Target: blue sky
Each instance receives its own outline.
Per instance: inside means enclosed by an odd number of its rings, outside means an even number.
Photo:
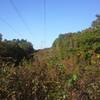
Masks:
[[[11,3],[10,0],[0,0],[0,33],[4,34],[3,35],[3,38],[10,39],[17,38],[21,39],[22,38],[26,39],[31,42],[33,43],[34,48],[39,49],[37,48],[41,48],[50,47],[55,39],[56,38],[57,38],[59,34],[69,32],[75,32],[80,31],[90,26],[92,21],[95,20],[95,16],[96,14],[100,14],[100,0],[46,0],[46,16],[45,14],[46,19],[46,23],[44,26],[44,0],[11,0],[15,5],[17,9],[20,14],[18,16],[18,14]],[[21,14],[21,18],[20,16]],[[22,21],[23,20],[25,21]]]

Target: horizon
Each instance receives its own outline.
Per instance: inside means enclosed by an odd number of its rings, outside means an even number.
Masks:
[[[100,14],[100,1],[96,0],[95,1],[87,0],[82,1],[78,0],[72,1],[73,0],[68,1],[64,0],[41,0],[16,0],[18,1],[12,0],[0,0],[0,13],[0,33],[2,33],[4,39],[9,39],[7,40],[16,39],[25,39],[33,44],[33,47],[36,49],[41,49],[51,47],[51,46],[54,41],[59,35],[59,34],[63,34],[65,33],[81,31],[91,26],[92,21],[96,19],[95,15],[98,14]]]

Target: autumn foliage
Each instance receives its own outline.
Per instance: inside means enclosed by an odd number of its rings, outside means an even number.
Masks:
[[[98,16],[97,19],[93,22],[91,27],[80,32],[72,33],[67,33],[59,35],[59,36],[54,42],[51,48],[44,49],[40,50],[34,50],[34,49],[31,43],[26,41],[26,40],[2,40],[2,35],[0,35],[0,100],[99,100],[100,98],[100,19]]]

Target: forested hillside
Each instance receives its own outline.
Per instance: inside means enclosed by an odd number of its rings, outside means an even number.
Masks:
[[[14,39],[12,40],[3,40],[2,38],[2,34],[0,34],[0,100],[100,100],[100,15],[96,15],[97,19],[93,21],[91,27],[90,27],[79,32],[71,33],[60,34],[58,38],[53,43],[51,48],[36,50],[33,47],[31,43],[25,40]]]

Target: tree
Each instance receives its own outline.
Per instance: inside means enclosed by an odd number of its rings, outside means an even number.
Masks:
[[[100,28],[100,15],[96,15],[97,18],[94,22],[93,20],[92,27],[95,28]]]
[[[2,41],[2,34],[0,32],[0,41]]]

